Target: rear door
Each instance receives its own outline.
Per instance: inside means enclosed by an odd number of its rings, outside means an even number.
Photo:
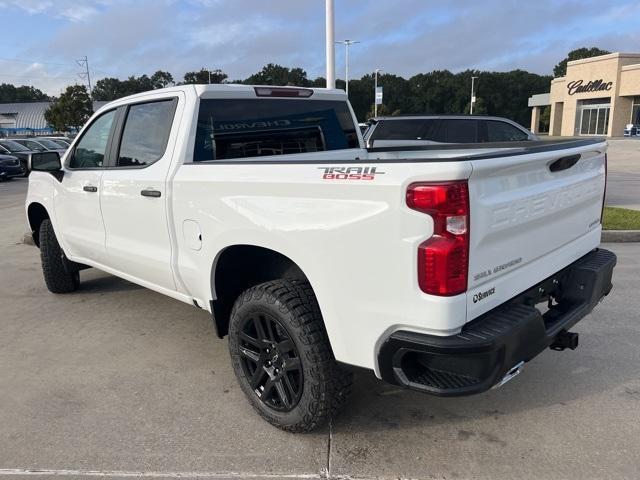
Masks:
[[[600,221],[605,180],[605,154],[606,144],[602,142],[574,148],[552,149],[537,146],[539,152],[523,154],[516,149],[508,156],[471,160],[473,170],[469,182],[470,206],[471,211],[468,310],[470,319],[538,283],[588,252],[599,244],[601,227]],[[526,150],[535,152],[537,148]]]
[[[166,180],[172,158],[172,153],[178,126],[176,111],[179,93],[172,97],[154,98],[141,102],[120,107],[118,125],[112,148],[113,164],[103,173],[101,193],[101,205],[106,234],[106,250],[109,266],[121,272],[163,288],[176,290],[171,265],[171,244],[167,214],[168,203]]]

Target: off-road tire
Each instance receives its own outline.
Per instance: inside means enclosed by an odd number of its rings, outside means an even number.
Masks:
[[[314,293],[309,283],[301,280],[287,280],[282,279],[268,282],[250,288],[241,294],[234,304],[229,325],[229,347],[233,367],[240,386],[254,409],[267,421],[278,428],[292,432],[307,432],[315,429],[322,425],[344,405],[350,393],[353,379],[352,373],[337,364],[333,355],[318,304]],[[264,403],[253,389],[243,368],[239,342],[240,332],[248,317],[257,313],[264,313],[276,319],[294,343],[302,366],[302,392],[299,400],[292,410],[284,412],[275,410]]]
[[[49,291],[53,293],[69,293],[77,290],[79,286],[79,271],[69,272],[65,267],[66,257],[58,242],[50,219],[46,219],[40,224],[39,235],[39,240],[42,268],[45,282]]]

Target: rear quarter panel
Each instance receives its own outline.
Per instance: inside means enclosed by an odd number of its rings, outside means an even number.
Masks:
[[[178,267],[185,287],[195,298],[212,299],[210,269],[217,255],[228,246],[239,244],[262,246],[277,251],[293,260],[308,277],[318,298],[332,346],[337,359],[344,362],[374,369],[377,342],[384,334],[400,328],[438,334],[452,333],[466,321],[465,296],[439,298],[422,294],[417,284],[416,271],[417,245],[432,234],[433,225],[430,217],[408,209],[405,204],[406,186],[415,181],[466,179],[471,173],[468,162],[404,163],[344,163],[329,160],[324,163],[299,163],[283,161],[272,164],[189,164],[181,166],[173,181],[173,199],[175,224],[179,230],[186,220],[196,221],[202,232],[202,249],[194,250],[178,230]],[[375,180],[329,180],[324,178],[325,167],[376,167]]]

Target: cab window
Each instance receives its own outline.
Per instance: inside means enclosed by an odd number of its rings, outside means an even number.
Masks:
[[[99,168],[103,167],[109,137],[115,117],[116,111],[112,110],[104,114],[96,119],[83,134],[76,146],[72,157],[69,164],[69,168],[83,169],[84,168]]]

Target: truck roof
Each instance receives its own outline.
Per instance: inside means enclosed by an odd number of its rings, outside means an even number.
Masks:
[[[343,90],[335,89],[288,86],[256,85],[232,84],[190,84],[186,85],[173,86],[160,89],[147,91],[124,97],[118,99],[108,103],[99,109],[101,111],[110,108],[117,103],[126,103],[132,100],[141,99],[151,94],[165,93],[184,92],[190,95],[194,93],[199,97],[204,98],[257,98],[261,96],[272,98],[285,98],[289,99],[294,98],[304,100],[322,100],[347,101],[346,93]],[[266,93],[269,90],[273,91],[274,95],[260,95],[256,92],[263,88]],[[287,94],[295,91],[308,92],[304,95],[298,96]],[[282,91],[282,95],[277,94]]]

